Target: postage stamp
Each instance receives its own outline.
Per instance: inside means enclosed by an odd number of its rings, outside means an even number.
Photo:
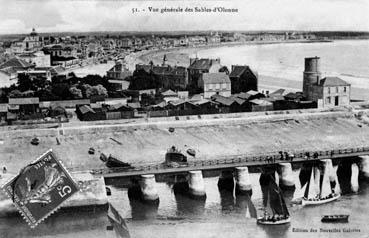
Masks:
[[[58,209],[62,204],[66,200],[79,190],[77,185],[68,172],[56,157],[52,150],[49,150],[32,163],[23,168],[18,175],[13,178],[3,186],[3,189],[12,200],[14,204],[30,226],[32,228],[36,227],[39,223],[45,219]]]

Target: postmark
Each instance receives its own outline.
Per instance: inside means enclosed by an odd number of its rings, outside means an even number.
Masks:
[[[64,202],[80,189],[79,188],[68,172],[57,158],[53,152],[49,150],[32,163],[23,168],[17,175],[5,184],[2,188],[5,192],[12,200],[15,206],[30,226],[31,228],[35,227],[59,208],[62,204]]]

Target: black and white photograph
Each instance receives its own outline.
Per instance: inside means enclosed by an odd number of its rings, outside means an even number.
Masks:
[[[0,238],[224,238],[369,238],[369,1],[361,0],[140,0],[0,0]]]

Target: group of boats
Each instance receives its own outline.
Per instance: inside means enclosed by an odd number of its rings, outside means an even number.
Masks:
[[[268,183],[264,188],[265,188],[263,195],[263,202],[264,212],[262,216],[258,217],[256,209],[250,198],[248,208],[249,206],[250,217],[256,219],[258,225],[280,225],[289,223],[291,219],[289,211],[283,196],[283,193],[275,180],[275,177],[271,174],[269,174]],[[321,175],[318,167],[312,166],[309,180],[304,184],[301,190],[303,193],[301,198],[301,204],[305,206],[308,205],[319,205],[337,200],[340,196],[337,188],[338,184],[336,184],[336,188],[332,189],[328,173],[324,172],[322,181],[320,181]],[[196,154],[195,150],[191,149],[186,149],[186,154],[181,152],[177,147],[173,146],[167,150],[164,163],[168,165],[187,163],[187,157],[190,156],[194,158]],[[100,159],[104,162],[107,167],[111,168],[122,167],[127,168],[131,167],[131,164],[122,161],[110,155],[108,156],[101,154]],[[322,222],[347,222],[349,215],[326,215],[322,217]]]
[[[323,176],[323,180],[324,181],[320,182],[320,171],[317,167],[313,167],[311,172],[310,179],[304,186],[303,188],[304,194],[304,196],[302,200],[302,205],[317,205],[327,203],[336,200],[340,197],[340,195],[337,191],[338,189],[336,188],[332,189],[328,173],[324,173]]]
[[[276,182],[274,176],[270,175],[269,183],[263,193],[263,200],[264,214],[257,218],[255,206],[251,203],[249,204],[250,216],[257,219],[257,224],[266,225],[278,225],[290,223],[291,218],[280,188]],[[311,171],[309,180],[306,183],[301,190],[303,193],[301,200],[301,204],[304,206],[311,205],[319,205],[337,200],[340,196],[338,187],[338,183],[334,189],[332,189],[328,173],[324,173],[322,181],[320,181],[321,176],[319,168],[313,166]],[[349,215],[343,214],[324,215],[321,220],[323,222],[348,222]]]

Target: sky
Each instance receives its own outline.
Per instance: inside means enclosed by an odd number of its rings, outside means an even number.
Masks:
[[[225,0],[221,1],[201,0],[169,0],[165,1],[123,0],[0,0],[0,34],[29,33],[33,27],[39,32],[63,32],[70,31],[77,32],[100,31],[181,31],[214,30],[246,31],[257,30],[302,30],[307,31],[311,30],[336,31],[369,31],[369,0],[240,0]],[[212,8],[216,7],[235,8],[239,11],[234,13],[160,13],[149,12],[148,7],[160,8],[169,7],[195,8],[205,7]],[[137,8],[140,12],[133,13],[132,8]]]

